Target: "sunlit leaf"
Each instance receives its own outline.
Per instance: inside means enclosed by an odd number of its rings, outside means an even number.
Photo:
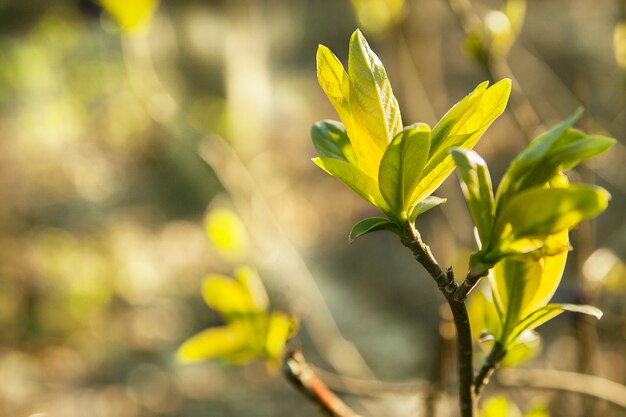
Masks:
[[[294,319],[281,312],[273,312],[269,318],[265,347],[267,357],[271,359],[279,359],[282,355],[284,347],[288,338],[294,333],[294,329],[297,325]]]
[[[482,337],[482,335],[485,331],[492,335],[499,335],[501,326],[499,316],[493,300],[483,290],[479,289],[472,292],[467,305],[468,312],[473,336],[478,339]]]
[[[356,30],[351,37],[350,44],[348,70],[350,85],[350,93],[348,99],[352,117],[352,131],[348,129],[350,138],[361,168],[372,177],[377,178],[380,161],[387,146],[391,141],[402,129],[402,123],[399,106],[393,94],[387,74],[380,60],[370,48],[360,31]]]
[[[491,229],[495,213],[495,204],[491,181],[487,166],[484,160],[474,151],[461,148],[453,148],[450,152],[455,162],[462,190],[472,218],[477,229],[480,240],[482,243],[488,242],[491,234]]]
[[[245,289],[251,299],[256,311],[266,311],[269,307],[269,299],[266,291],[261,279],[255,270],[249,267],[240,267],[235,270],[234,277],[237,282]]]
[[[545,157],[561,135],[575,123],[579,119],[582,114],[582,110],[579,110],[552,129],[544,133],[538,137],[513,160],[503,177],[498,188],[496,199],[496,204],[498,208],[502,207],[509,198],[517,193],[524,179]]]
[[[143,30],[147,27],[151,20],[153,14],[159,2],[158,0],[98,0],[102,6],[117,22],[122,30],[126,32],[135,32]]]
[[[238,282],[228,277],[215,274],[209,276],[205,281],[203,285],[202,292],[204,300],[209,306],[225,316],[241,314],[246,314],[263,311],[264,310],[258,307],[255,303],[247,289]]]
[[[319,44],[316,56],[318,81],[323,90],[336,111],[348,132],[350,132],[351,118],[350,110],[348,101],[349,91],[349,85],[348,76],[338,58],[329,50],[331,49]]]
[[[376,33],[386,30],[399,21],[404,16],[405,6],[405,0],[351,0],[360,27],[364,28],[367,33],[372,32]]]
[[[572,185],[567,188],[535,188],[527,190],[514,196],[498,216],[495,223],[493,235],[499,242],[500,248],[491,248],[495,250],[508,251],[507,245],[513,243],[517,240],[532,237],[541,238],[571,228],[584,220],[595,216],[601,212],[607,207],[610,196],[607,191],[597,186],[585,185]]]
[[[321,157],[327,157],[336,159],[351,163],[353,165],[357,165],[357,160],[344,127],[341,123],[330,120],[324,120],[314,124],[311,129],[311,135],[313,144],[316,150]]]
[[[354,225],[350,233],[349,238],[350,242],[352,242],[359,237],[372,232],[382,230],[386,230],[391,231],[399,235],[402,233],[399,226],[395,223],[386,218],[377,218],[368,218],[361,221]]]
[[[513,340],[518,337],[522,332],[534,329],[555,317],[566,311],[585,314],[600,319],[603,315],[602,311],[595,307],[588,305],[558,304],[548,304],[548,305],[531,313],[517,324],[509,336],[509,340]]]
[[[206,233],[210,240],[221,255],[229,259],[239,259],[244,256],[248,248],[248,238],[245,226],[238,216],[232,211],[225,209],[214,209],[207,213],[205,220]]]
[[[358,168],[346,162],[335,159],[322,157],[323,158],[314,158],[313,162],[329,174],[337,178],[366,200],[387,214],[390,210],[379,191],[377,181],[370,177]]]
[[[232,323],[226,326],[210,328],[200,332],[186,340],[178,349],[176,355],[179,360],[184,362],[223,357],[243,350],[247,347],[250,336],[250,332],[248,327],[241,323]]]
[[[381,193],[390,207],[405,219],[409,217],[409,211],[413,204],[411,197],[420,178],[428,157],[430,146],[430,128],[425,124],[417,124],[406,128],[395,137],[388,147],[381,161],[379,175],[379,187]]]
[[[410,222],[415,222],[415,221],[419,215],[441,204],[446,203],[447,199],[434,196],[430,196],[424,198],[416,203],[411,209],[409,219]]]

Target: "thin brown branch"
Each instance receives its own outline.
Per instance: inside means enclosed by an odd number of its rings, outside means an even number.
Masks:
[[[457,288],[451,268],[445,273],[435,259],[427,245],[422,241],[419,233],[412,223],[406,223],[401,240],[404,245],[411,250],[416,260],[422,265],[435,281],[441,292],[450,306],[457,334],[457,347],[459,382],[459,400],[462,417],[473,417],[477,415],[473,378],[472,352],[473,344],[468,313],[464,301],[454,299],[454,293]]]
[[[469,293],[476,287],[481,278],[487,275],[490,269],[486,268],[473,268],[468,271],[467,275],[463,282],[457,287],[454,293],[454,299],[457,301],[464,301]]]
[[[498,382],[506,386],[526,387],[536,389],[547,389],[571,392],[593,397],[607,401],[626,410],[626,386],[601,377],[565,371],[553,370],[519,369],[510,368],[500,370],[498,377]]]
[[[337,417],[362,417],[356,413],[327,387],[325,383],[321,380],[309,365],[300,351],[296,350],[291,350],[286,353],[283,363],[283,373],[289,382],[308,398],[319,406],[327,415]]]
[[[484,362],[475,379],[475,392],[477,397],[479,398],[484,388],[488,383],[492,375],[499,366],[500,362],[506,353],[506,351],[500,343],[496,343],[487,357]]]

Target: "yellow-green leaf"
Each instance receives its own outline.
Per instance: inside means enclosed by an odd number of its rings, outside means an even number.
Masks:
[[[226,326],[210,328],[200,332],[186,340],[179,348],[176,353],[177,359],[184,362],[223,357],[244,350],[249,347],[248,342],[250,338],[250,332],[248,327],[241,323],[232,323]]]
[[[387,146],[391,141],[402,129],[402,123],[399,106],[393,94],[387,74],[382,63],[374,52],[370,48],[360,31],[356,30],[351,37],[350,44],[348,70],[350,84],[348,100],[352,118],[352,130],[348,128],[348,133],[361,168],[370,176],[377,178],[380,161]]]
[[[263,283],[261,279],[255,270],[249,267],[243,266],[245,267],[240,267],[235,270],[234,276],[236,280],[244,289],[248,294],[255,308],[255,311],[266,311],[269,307],[269,299]]]
[[[247,289],[238,282],[228,277],[215,274],[209,276],[205,281],[203,285],[202,292],[204,300],[209,306],[225,316],[254,313],[264,310],[258,307],[255,303]]]
[[[314,158],[313,162],[329,174],[337,178],[362,197],[381,210],[386,213],[391,212],[379,191],[377,181],[370,177],[358,168],[346,162],[335,159],[322,157],[320,158]]]
[[[479,417],[522,417],[521,413],[515,404],[511,403],[505,398],[500,396],[496,396],[488,399],[484,404],[479,414]]]
[[[409,222],[415,222],[415,221],[419,215],[441,204],[446,203],[447,199],[434,196],[428,196],[416,202],[413,207],[410,208]]]
[[[450,152],[453,158],[457,168],[457,172],[463,193],[469,210],[475,226],[476,226],[481,244],[484,244],[489,241],[490,235],[495,213],[495,204],[491,180],[486,163],[476,152],[462,148],[453,148]]]
[[[238,216],[230,210],[224,209],[214,209],[209,212],[205,218],[205,225],[207,236],[221,255],[231,260],[236,260],[241,258],[246,254],[248,247],[248,238],[245,226]]]
[[[571,228],[586,219],[594,217],[600,213],[607,207],[610,196],[607,191],[600,187],[589,185],[572,185],[566,188],[533,188],[522,192],[514,196],[498,215],[494,226],[492,250],[505,252],[508,250],[507,246],[519,239],[530,238],[544,238],[549,235]]]
[[[382,195],[387,203],[398,216],[404,220],[408,219],[411,207],[415,204],[411,199],[414,190],[418,183],[427,160],[430,147],[430,128],[425,124],[417,124],[406,128],[396,136],[387,148],[381,161],[379,175],[379,187]]]
[[[319,44],[316,57],[318,81],[320,85],[342,121],[348,132],[350,132],[351,118],[348,100],[349,94],[349,83],[348,76],[338,58],[329,50],[331,49]]]
[[[117,22],[122,30],[126,32],[137,32],[146,29],[150,22],[153,14],[159,2],[158,0],[99,0],[102,6]]]
[[[271,359],[279,359],[282,355],[287,339],[294,333],[297,326],[296,321],[292,318],[281,312],[273,312],[269,318],[265,348],[267,357]]]

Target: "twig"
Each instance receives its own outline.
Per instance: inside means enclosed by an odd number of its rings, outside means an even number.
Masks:
[[[461,302],[465,300],[467,296],[477,285],[481,278],[487,275],[489,271],[489,268],[486,267],[482,268],[477,269],[473,268],[468,271],[467,275],[463,282],[458,286],[453,295],[455,300]]]
[[[626,409],[626,386],[614,382],[601,377],[565,371],[552,370],[517,369],[511,368],[500,370],[498,377],[498,381],[503,385],[525,387],[536,389],[548,389],[572,392],[605,400],[623,409]]]
[[[495,343],[491,351],[485,360],[474,381],[476,397],[480,397],[484,388],[487,384],[494,371],[499,367],[500,362],[507,352],[500,343]]]
[[[474,391],[472,358],[473,354],[472,348],[473,344],[468,314],[464,301],[454,299],[454,293],[457,288],[451,268],[445,273],[433,256],[428,246],[421,240],[421,236],[412,223],[406,223],[401,240],[404,245],[411,250],[415,258],[428,272],[432,276],[451,309],[457,334],[457,348],[459,376],[459,400],[462,417],[473,417],[477,414],[476,407],[476,397]]]
[[[283,372],[289,382],[313,402],[318,404],[324,412],[331,416],[340,417],[362,417],[356,413],[327,387],[324,382],[320,379],[309,365],[300,351],[296,350],[286,351],[283,364]]]

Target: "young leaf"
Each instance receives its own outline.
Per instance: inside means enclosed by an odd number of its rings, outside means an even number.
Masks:
[[[500,362],[501,365],[511,367],[516,366],[537,355],[541,348],[541,338],[535,331],[525,331],[513,342],[508,346],[504,357]]]
[[[410,215],[408,220],[411,222],[415,222],[415,221],[419,215],[441,204],[446,203],[447,199],[434,196],[424,197],[422,200],[416,202],[414,206],[410,210]]]
[[[248,342],[250,335],[248,327],[242,323],[232,323],[226,326],[210,328],[200,332],[186,340],[178,349],[176,355],[179,361],[186,362],[221,357],[241,351],[248,347]]]
[[[583,160],[590,158],[607,150],[615,143],[614,139],[597,135],[586,135],[585,133],[572,129],[567,129],[557,138],[552,147],[536,165],[524,175],[516,188],[517,192],[538,185],[542,185],[560,172],[566,170],[571,169]]]
[[[419,180],[427,160],[430,147],[430,128],[424,123],[407,127],[394,138],[382,157],[379,173],[379,186],[381,193],[391,208],[404,219],[408,218],[409,211],[413,204],[411,196]]]
[[[348,76],[338,58],[329,50],[331,49],[319,44],[316,56],[318,82],[327,96],[348,131],[350,131],[351,119],[350,107],[348,102],[349,90],[349,83]]]
[[[238,282],[228,277],[215,274],[209,276],[205,281],[203,285],[202,292],[205,302],[212,308],[224,316],[253,313],[263,311],[256,305],[248,291]]]
[[[240,284],[249,295],[251,300],[257,311],[266,311],[269,307],[269,298],[261,279],[255,270],[249,267],[240,267],[235,270],[234,277],[236,281]]]
[[[311,129],[311,135],[313,144],[316,150],[321,157],[325,157],[332,158],[344,161],[356,166],[357,162],[355,155],[344,127],[341,123],[330,120],[324,120],[314,124]]]
[[[319,158],[314,158],[313,162],[329,174],[337,178],[366,200],[387,214],[390,210],[380,193],[377,182],[358,168],[346,162],[335,159],[324,157]]]
[[[532,141],[532,143],[517,156],[512,162],[503,177],[498,188],[496,199],[496,204],[498,208],[502,207],[509,198],[517,193],[523,180],[534,167],[541,163],[542,159],[547,155],[554,144],[565,131],[572,126],[581,116],[583,110],[579,110],[564,121],[549,131],[544,133]]]
[[[382,63],[376,55],[370,48],[360,31],[356,30],[353,34],[350,41],[348,71],[350,84],[349,105],[351,111],[354,134],[349,130],[349,135],[354,149],[362,169],[371,176],[377,178],[380,161],[387,146],[391,141],[402,129],[402,123],[399,106],[393,94],[390,83]]]
[[[483,245],[489,240],[493,221],[495,213],[495,204],[491,181],[487,166],[484,160],[474,151],[461,148],[454,148],[450,152],[457,167],[457,172],[461,185],[462,190],[472,218],[477,229],[479,238]]]
[[[593,306],[587,305],[561,304],[548,304],[548,305],[531,313],[517,324],[509,336],[509,340],[513,341],[525,331],[532,330],[564,312],[567,311],[585,314],[595,317],[596,319],[600,319],[603,315],[602,311]]]
[[[361,221],[354,225],[350,233],[349,238],[350,244],[359,237],[372,232],[380,230],[386,230],[391,231],[396,234],[401,235],[402,232],[399,226],[386,218],[381,218],[376,217],[372,218],[368,218]]]
[[[494,250],[508,251],[507,245],[523,238],[534,237],[541,238],[573,227],[583,220],[596,216],[607,207],[610,196],[607,191],[600,187],[588,185],[572,185],[567,188],[532,188],[514,196],[498,216],[495,223],[493,236],[500,242],[500,247]]]

